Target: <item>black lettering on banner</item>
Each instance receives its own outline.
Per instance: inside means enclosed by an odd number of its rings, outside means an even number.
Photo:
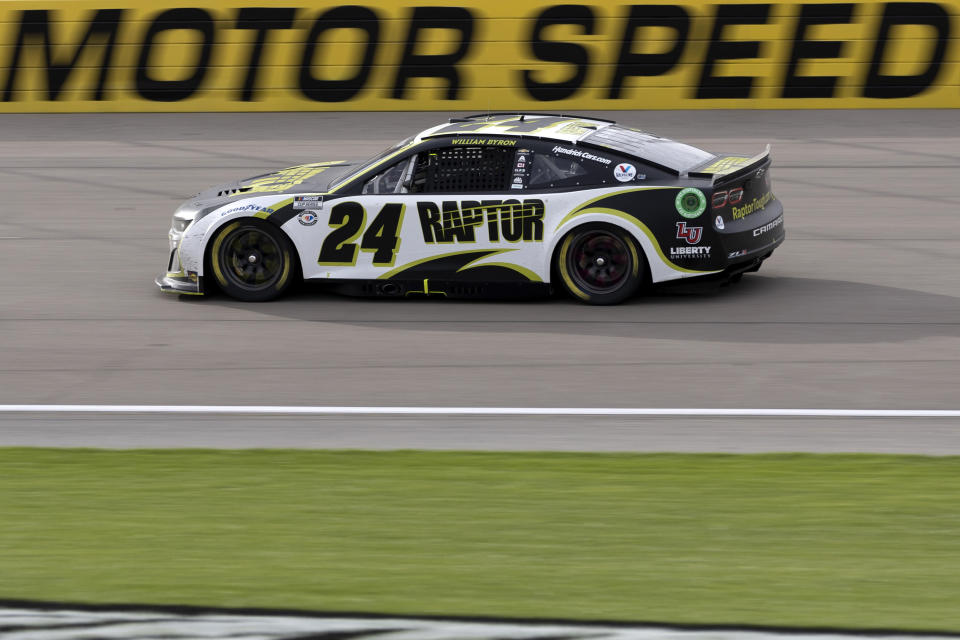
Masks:
[[[350,201],[337,204],[331,210],[329,222],[329,226],[335,227],[327,236],[322,244],[318,259],[318,265],[341,266],[355,265],[359,248],[355,242],[362,232],[365,222],[365,211],[359,203]]]
[[[568,42],[557,42],[543,39],[542,34],[548,27],[555,25],[572,25],[580,27],[584,35],[593,35],[595,21],[593,11],[589,6],[577,5],[555,5],[547,8],[540,14],[535,22],[529,39],[534,57],[542,61],[564,63],[574,66],[574,72],[568,79],[558,82],[540,82],[534,79],[535,72],[527,69],[522,71],[523,85],[531,97],[539,101],[564,100],[576,93],[584,82],[589,67],[589,51],[581,45]]]
[[[885,99],[910,97],[921,93],[933,84],[942,65],[950,35],[950,17],[940,5],[933,3],[891,2],[886,4],[882,20],[874,46],[873,54],[864,85],[863,93],[864,97]],[[893,27],[900,25],[926,25],[934,28],[937,33],[934,50],[925,70],[921,73],[913,75],[889,75],[880,73],[880,69]]]
[[[833,24],[850,24],[854,6],[851,2],[819,5],[802,5],[793,38],[790,59],[787,66],[782,91],[782,98],[828,98],[833,96],[839,78],[835,76],[798,76],[796,72],[801,60],[813,58],[840,58],[844,41],[828,41],[806,40],[809,27],[816,25]]]
[[[270,7],[246,7],[238,10],[235,28],[240,29],[256,30],[256,38],[251,49],[243,88],[240,95],[240,101],[253,101],[255,97],[256,81],[264,48],[270,31],[277,29],[291,29],[296,10],[295,8]]]
[[[617,63],[613,73],[607,98],[619,99],[625,78],[632,76],[658,76],[669,72],[679,61],[686,43],[690,25],[689,14],[681,6],[671,6],[633,5],[624,26]],[[660,26],[669,27],[676,31],[676,38],[673,46],[669,51],[661,53],[643,54],[632,53],[637,30],[647,26]]]
[[[769,16],[771,4],[740,5],[736,4],[718,4],[710,42],[701,69],[700,81],[695,95],[697,99],[737,98],[742,99],[750,98],[754,77],[744,76],[713,76],[715,65],[719,61],[756,58],[759,54],[760,41],[723,41],[723,32],[725,27],[732,25],[766,24]]]
[[[214,22],[207,11],[197,8],[174,8],[162,12],[155,17],[141,40],[142,44],[136,74],[136,91],[144,99],[159,102],[175,102],[188,98],[198,90],[208,69],[215,38]],[[202,35],[200,54],[191,76],[181,80],[158,80],[151,77],[149,64],[151,50],[158,35],[167,30],[189,30],[196,31]]]
[[[445,237],[439,208],[434,202],[425,201],[417,203],[419,217],[425,243],[445,242]]]
[[[320,15],[315,21],[304,46],[299,75],[299,89],[306,98],[320,102],[343,102],[354,98],[364,87],[371,73],[374,57],[379,41],[380,22],[376,13],[370,8],[352,5],[335,7]],[[326,32],[335,29],[353,29],[366,32],[366,44],[362,60],[358,63],[356,72],[352,77],[341,80],[328,80],[316,78],[313,74],[313,60],[319,39]]]
[[[392,92],[392,99],[404,99],[408,79],[421,77],[440,78],[447,80],[448,85],[444,100],[455,100],[459,98],[460,76],[456,66],[466,55],[471,44],[474,27],[473,15],[468,9],[461,7],[430,6],[414,8],[410,21],[402,57],[398,67]],[[429,29],[443,29],[460,31],[460,38],[456,50],[450,53],[438,54],[414,54],[422,32]]]
[[[95,12],[81,41],[76,47],[69,61],[64,63],[54,52],[55,45],[51,42],[48,11],[43,9],[20,11],[21,18],[16,40],[8,66],[8,73],[3,96],[4,103],[12,101],[21,60],[24,49],[38,42],[42,45],[47,82],[47,100],[58,100],[59,95],[67,79],[76,67],[85,48],[95,39],[106,45],[101,50],[97,85],[92,91],[93,100],[102,101],[105,97],[105,87],[119,28],[123,15],[124,9],[100,9]]]

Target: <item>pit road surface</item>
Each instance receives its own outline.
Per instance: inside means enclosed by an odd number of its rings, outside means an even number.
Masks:
[[[960,113],[945,111],[624,112],[599,115],[718,151],[755,153],[773,144],[773,188],[786,209],[787,241],[761,269],[734,286],[661,291],[618,307],[586,307],[564,298],[522,303],[353,299],[307,292],[269,304],[243,304],[223,298],[182,298],[158,293],[152,279],[165,268],[169,218],[180,201],[205,187],[295,164],[328,159],[360,160],[412,133],[440,121],[449,114],[111,114],[0,116],[0,266],[4,275],[0,300],[0,404],[380,405],[542,407],[732,407],[910,409],[960,409]],[[726,451],[876,451],[960,454],[960,425],[956,419],[742,418],[553,418],[133,416],[50,415],[0,414],[0,445],[434,448]]]

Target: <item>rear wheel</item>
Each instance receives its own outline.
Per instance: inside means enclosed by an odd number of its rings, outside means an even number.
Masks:
[[[292,245],[285,235],[269,223],[254,219],[245,219],[228,224],[216,234],[211,248],[210,261],[214,276],[220,288],[229,296],[244,301],[266,301],[278,297],[290,287],[295,271],[295,253]]]
[[[618,304],[635,294],[642,280],[643,261],[634,241],[626,232],[612,225],[594,224],[575,229],[564,238],[555,257],[555,266],[567,291],[572,295],[586,304],[603,305]]]

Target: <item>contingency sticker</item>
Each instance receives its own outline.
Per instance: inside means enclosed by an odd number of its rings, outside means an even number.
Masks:
[[[517,149],[515,156],[514,168],[511,179],[511,189],[515,189],[522,190],[527,188],[531,173],[531,168],[533,160],[533,151],[529,149]]]
[[[634,165],[627,163],[621,163],[616,165],[614,172],[614,177],[621,182],[627,182],[631,181],[636,177],[637,173],[636,167]]]
[[[293,209],[322,209],[323,195],[303,195],[303,196],[294,196]]]

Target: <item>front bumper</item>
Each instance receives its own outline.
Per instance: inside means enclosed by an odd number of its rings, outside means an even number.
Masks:
[[[155,283],[160,287],[161,291],[168,293],[191,295],[204,295],[202,277],[192,272],[186,274],[181,272],[179,273],[168,273],[155,279]]]
[[[203,279],[197,272],[185,270],[180,259],[180,243],[183,236],[171,230],[169,234],[170,248],[170,254],[165,275],[156,277],[155,282],[163,292],[190,295],[203,295]]]

